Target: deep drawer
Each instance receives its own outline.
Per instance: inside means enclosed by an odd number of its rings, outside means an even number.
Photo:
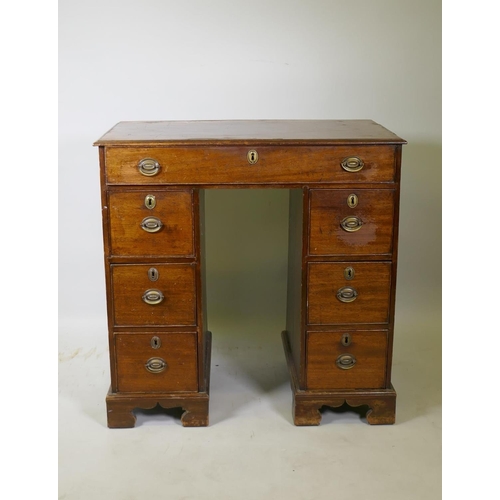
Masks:
[[[110,225],[111,256],[146,256],[159,257],[182,256],[194,256],[193,236],[192,190],[169,191],[146,190],[142,191],[112,192],[108,193]]]
[[[272,183],[345,182],[353,183],[368,182],[393,182],[395,171],[395,146],[386,145],[374,146],[287,146],[255,146],[185,147],[106,147],[106,176],[108,184],[163,184],[188,185],[246,184]],[[364,164],[359,171],[346,171],[341,165],[344,160],[357,156]],[[140,162],[148,158],[155,160],[158,165],[145,173],[155,175],[144,175],[139,171]],[[248,155],[251,150],[258,152],[258,161],[254,164],[249,164]]]
[[[196,303],[195,270],[194,264],[149,264],[147,265],[112,265],[112,278],[114,313],[114,322],[116,326],[158,325],[171,326],[196,325]]]
[[[118,386],[118,392],[172,392],[197,391],[198,387],[197,378],[197,336],[195,332],[186,333],[122,333],[114,335],[115,341],[116,362]]]
[[[387,323],[389,316],[391,273],[391,264],[387,262],[357,262],[317,263],[308,263],[308,296],[307,321],[309,325],[326,325],[360,323]]]
[[[375,190],[367,189],[358,189],[354,188],[346,190],[310,190],[310,211],[309,254],[314,256],[331,255],[391,254],[392,250],[393,222],[394,218],[394,190],[386,189]]]
[[[385,386],[387,346],[387,331],[365,331],[348,330],[333,332],[307,332],[307,386],[309,390],[348,389],[368,389],[381,388]]]

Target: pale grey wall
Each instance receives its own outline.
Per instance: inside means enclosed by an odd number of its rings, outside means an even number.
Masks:
[[[119,120],[314,118],[332,119],[371,118],[409,141],[403,155],[398,314],[439,315],[441,262],[441,4],[431,0],[297,1],[259,0],[250,2],[217,0],[208,1],[124,0],[66,0],[60,4],[60,318],[101,317],[104,325],[105,306],[97,151],[91,143]],[[207,195],[209,314],[211,326],[223,330],[226,321],[256,327],[265,323],[273,331],[284,326],[287,192],[258,190],[254,191],[210,191]]]

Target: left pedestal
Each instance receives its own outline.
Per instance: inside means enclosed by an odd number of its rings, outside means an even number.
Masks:
[[[106,398],[108,428],[135,427],[134,409],[171,408],[183,408],[182,425],[188,427],[207,426],[209,421],[209,386],[211,339],[206,320],[204,265],[202,261],[204,240],[204,206],[203,191],[190,186],[177,187],[163,183],[153,176],[155,164],[148,156],[139,161],[128,182],[117,182],[110,173],[109,166],[117,152],[116,148],[100,146],[101,188],[107,303],[111,385]]]

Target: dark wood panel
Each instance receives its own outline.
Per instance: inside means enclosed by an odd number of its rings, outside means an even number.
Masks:
[[[114,346],[113,325],[113,306],[111,272],[109,264],[110,244],[109,216],[108,201],[107,196],[108,196],[105,173],[105,149],[102,145],[99,149],[100,178],[101,198],[101,207],[103,238],[104,262],[106,297],[107,320],[108,332],[108,344],[109,348],[110,366],[111,390],[116,390],[117,384]]]
[[[396,147],[395,161],[397,189],[395,194],[394,215],[394,219],[393,223],[394,227],[393,236],[393,244],[391,280],[391,290],[390,311],[391,327],[390,325],[388,344],[388,351],[387,372],[386,377],[387,385],[391,384],[393,347],[394,335],[394,321],[396,301],[397,268],[398,259],[399,225],[400,203],[400,181],[401,173],[402,145]]]
[[[149,264],[147,265],[112,265],[112,277],[114,312],[115,325],[196,325],[196,305],[195,264]],[[144,293],[149,289],[160,290],[165,297],[161,303],[153,305],[145,303],[142,298]],[[157,281],[151,281],[148,276],[148,270],[152,267],[156,268],[159,274]]]
[[[352,183],[375,182],[392,182],[394,178],[394,146],[352,146],[318,147],[300,146],[285,148],[273,146],[262,146],[254,145],[259,157],[257,164],[250,165],[247,158],[249,147],[140,147],[106,148],[106,168],[108,184],[175,185],[219,185],[291,183],[329,182]],[[160,164],[160,172],[153,176],[144,176],[138,169],[139,162],[146,158],[152,158]],[[364,162],[364,166],[359,172],[348,172],[342,168],[341,163],[344,159],[353,156],[359,157]]]
[[[168,333],[156,332],[154,333],[125,333],[115,334],[115,342],[118,382],[118,392],[167,392],[198,391],[197,352],[197,336],[196,332],[184,333]],[[160,359],[166,363],[165,369],[158,373],[152,373],[145,367],[149,359]],[[157,348],[152,347],[153,336],[159,339]]]
[[[111,247],[111,254],[115,256],[144,256],[153,257],[194,256],[193,235],[193,207],[192,192],[188,190],[150,190],[123,192],[110,192],[108,196],[109,202]],[[146,231],[140,226],[143,220],[151,217],[160,220],[163,225],[159,231],[152,233]],[[145,200],[148,195],[154,196],[156,205],[151,209],[147,208]]]
[[[208,372],[208,379],[204,366],[207,357],[211,356],[205,350],[210,344],[206,342],[206,337],[212,335],[208,331],[207,308],[206,275],[205,227],[205,192],[201,189],[195,189],[193,195],[194,205],[195,237],[196,259],[196,286],[198,291],[196,301],[198,325],[198,359],[199,385],[200,391],[205,391],[208,387],[207,383],[210,374]]]
[[[371,144],[384,143],[401,144],[407,142],[373,120],[231,120],[217,121],[161,121],[119,122],[98,140],[94,145],[111,145],[115,144],[130,145],[138,144],[191,143],[208,145],[212,143],[223,144],[238,142],[264,141],[282,144],[297,143],[320,143],[333,144],[346,142]]]
[[[307,386],[309,390],[346,389],[354,389],[385,388],[385,382],[387,343],[387,331],[366,331],[347,330],[332,332],[307,332]],[[350,356],[355,362],[351,368],[344,369],[337,366],[337,361],[340,356]],[[341,338],[347,333],[350,337],[350,345],[344,346]]]
[[[338,262],[333,263],[308,263],[308,325],[323,324],[378,323],[387,323],[389,319],[389,307],[391,276],[391,263],[383,262]],[[337,297],[338,290],[345,287],[356,289],[357,297],[353,302],[345,303],[340,301]],[[354,277],[350,280],[345,278],[344,272],[349,266],[354,270]]]
[[[222,184],[221,185],[196,183],[196,188],[201,189],[294,189],[300,189],[304,188],[305,182],[288,182],[284,183],[272,183],[268,184],[264,183],[259,184],[245,183],[228,185]],[[335,182],[331,183],[318,181],[319,182],[308,182],[307,187],[314,189],[347,189],[351,187],[353,183],[347,182]],[[123,192],[142,191],[148,188],[143,185],[125,184],[109,184],[106,187],[109,192]],[[363,189],[375,189],[379,190],[386,189],[394,189],[396,185],[392,182],[367,182],[360,185]],[[160,184],[154,186],[154,189],[162,189],[169,190],[176,189],[175,185],[171,186],[167,185],[163,186]],[[185,185],[177,189],[186,189]]]
[[[299,377],[302,365],[303,341],[302,314],[304,314],[302,307],[302,252],[303,230],[303,199],[306,195],[303,190],[290,190],[289,197],[289,233],[288,256],[287,299],[287,310],[286,327],[296,371]]]
[[[310,197],[310,220],[309,255],[351,255],[374,254],[390,254],[392,249],[393,218],[394,212],[394,190],[367,190],[353,187],[349,189],[340,190],[320,189],[311,190]],[[341,222],[350,217],[355,217],[360,221],[361,225],[357,231],[350,232],[343,229]],[[347,202],[354,198],[357,204],[351,208]]]

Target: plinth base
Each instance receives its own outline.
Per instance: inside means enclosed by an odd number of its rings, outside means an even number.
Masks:
[[[209,418],[209,397],[208,393],[204,393],[154,394],[122,394],[118,393],[114,394],[110,391],[106,398],[108,428],[130,428],[135,426],[136,420],[133,410],[137,408],[144,409],[151,409],[159,405],[164,409],[180,407],[185,410],[181,418],[182,425],[186,427],[191,427],[208,426]]]

